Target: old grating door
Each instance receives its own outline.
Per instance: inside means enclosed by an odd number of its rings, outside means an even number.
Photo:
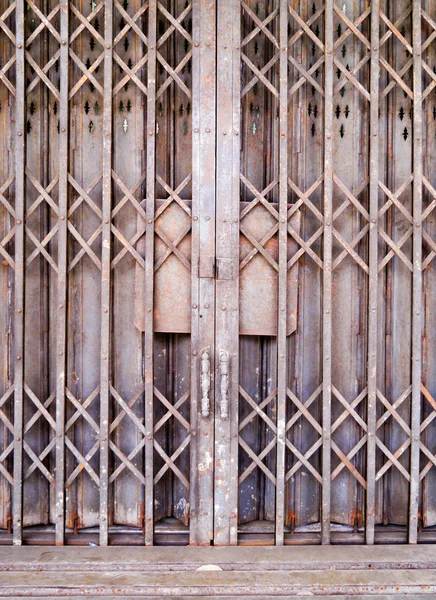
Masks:
[[[429,0],[89,0],[0,0],[0,467],[0,544],[145,544],[374,543],[436,541],[436,379],[433,317],[435,300],[436,114],[436,4]]]
[[[428,540],[435,522],[435,437],[434,336],[432,332],[435,183],[435,58],[436,4],[428,0],[287,0],[253,1],[231,0],[218,3],[217,86],[217,137],[215,509],[215,544],[286,543],[375,542]]]
[[[113,543],[154,543],[156,535],[167,529],[165,518],[176,522],[192,544],[209,544],[213,537],[213,384],[209,390],[214,364],[215,143],[215,2],[175,0],[15,0],[0,0],[1,229],[1,334],[1,387],[0,522],[3,543],[44,541],[60,545],[71,541]],[[201,360],[205,364],[202,391],[200,395]]]

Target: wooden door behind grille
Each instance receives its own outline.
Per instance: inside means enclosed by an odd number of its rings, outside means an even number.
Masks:
[[[0,542],[133,544],[354,543],[435,541],[435,341],[431,318],[435,294],[433,260],[436,254],[433,215],[436,199],[434,168],[436,108],[436,9],[432,0],[206,0],[0,0],[0,331]]]

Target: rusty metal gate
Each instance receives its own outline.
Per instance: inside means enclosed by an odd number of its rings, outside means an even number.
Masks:
[[[0,0],[0,425],[0,544],[200,544],[436,542],[436,329],[431,317],[436,307],[436,222],[436,2],[425,0]]]

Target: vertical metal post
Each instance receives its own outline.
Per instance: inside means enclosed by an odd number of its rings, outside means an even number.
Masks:
[[[66,348],[67,258],[68,181],[68,157],[69,123],[68,90],[69,79],[68,74],[69,42],[69,13],[68,0],[61,0],[60,9],[60,64],[59,151],[59,198],[58,231],[58,267],[57,290],[57,314],[56,327],[57,331],[56,380],[56,461],[55,496],[55,531],[56,545],[64,545],[65,521],[65,447],[64,443],[65,429]]]
[[[148,36],[148,77],[147,88],[148,92],[147,103],[147,143],[146,216],[145,281],[145,356],[144,360],[145,368],[145,429],[146,433],[145,454],[145,545],[153,545],[154,537],[154,529],[153,458],[153,417],[154,395],[153,359],[154,345],[153,322],[154,282],[154,225],[155,203],[155,169],[156,101],[156,38],[157,16],[157,0],[150,0],[148,21],[149,25]]]
[[[228,349],[230,362],[229,379],[229,417],[222,420],[219,411],[215,418],[215,492],[214,545],[237,545],[238,493],[239,358],[239,225],[240,203],[240,147],[241,107],[240,39],[241,33],[240,0],[233,0],[228,3],[218,1],[217,50],[217,61],[220,67],[217,71],[217,184],[216,252],[219,272],[221,260],[231,261],[231,275],[221,278],[219,273],[216,283],[216,346]],[[220,388],[218,377],[216,388],[216,393],[219,398]]]
[[[325,7],[325,63],[324,136],[324,220],[323,243],[323,330],[322,334],[323,366],[323,405],[322,414],[323,422],[322,445],[322,544],[330,544],[331,471],[331,353],[332,331],[332,213],[333,187],[333,69],[334,65],[333,48],[333,0],[326,0]]]
[[[412,24],[413,32],[413,175],[413,264],[412,335],[412,381],[411,446],[409,523],[409,543],[416,544],[418,532],[419,484],[421,397],[422,361],[422,232],[422,206],[423,148],[422,141],[423,127],[422,104],[422,79],[421,0],[413,0]]]
[[[288,53],[287,48],[288,26],[288,11],[287,0],[280,0],[279,42],[280,48],[279,83],[279,214],[279,259],[278,282],[278,308],[277,347],[278,357],[277,362],[278,370],[277,379],[278,385],[277,408],[277,461],[276,484],[276,533],[275,537],[276,545],[283,545],[284,541],[285,474],[285,446],[286,424],[287,352],[286,344],[287,316],[287,230],[288,174]]]
[[[109,429],[110,407],[110,314],[111,304],[110,300],[111,250],[111,202],[112,176],[111,172],[112,164],[111,160],[112,150],[112,54],[113,32],[113,0],[105,0],[105,13],[104,17],[105,31],[104,70],[103,129],[103,157],[102,236],[101,305],[101,345],[100,368],[100,546],[108,545],[109,459]]]
[[[24,379],[24,276],[25,272],[24,251],[25,182],[25,4],[24,0],[16,0],[16,97],[15,106],[16,110],[15,149],[15,211],[16,215],[15,226],[15,287],[14,344],[15,354],[14,377],[14,475],[13,498],[13,543],[19,546],[22,542],[23,474],[23,409],[24,395],[23,391]]]
[[[214,397],[215,379],[213,375],[219,364],[218,348],[215,356],[215,279],[208,273],[202,273],[203,259],[215,260],[215,221],[216,99],[216,9],[214,1],[193,0],[193,44],[192,123],[193,131],[192,162],[193,194],[192,213],[193,217],[192,228],[192,313],[191,342],[192,350],[191,375],[191,426],[194,439],[191,449],[191,516],[190,543],[194,545],[209,545],[213,537],[213,497]],[[204,348],[209,348],[211,376],[210,399],[211,411],[208,417],[201,416],[200,405],[198,401],[199,385],[199,366]]]
[[[367,436],[367,484],[366,507],[366,544],[374,544],[375,514],[376,440],[377,371],[377,333],[378,313],[377,309],[378,293],[378,186],[379,175],[378,171],[379,157],[379,48],[379,18],[380,4],[379,0],[373,0],[371,11],[371,33],[370,92],[370,194],[369,198],[370,206],[369,255],[369,289],[368,322],[368,397],[367,420],[368,431]]]

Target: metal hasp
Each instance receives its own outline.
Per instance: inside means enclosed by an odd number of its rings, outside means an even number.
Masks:
[[[210,400],[209,396],[211,375],[210,374],[210,355],[208,351],[203,351],[201,358],[201,389],[202,393],[201,406],[201,413],[203,417],[208,417],[210,413]]]
[[[221,398],[220,399],[220,413],[221,419],[227,419],[229,415],[229,398],[228,394],[229,388],[229,353],[221,348],[219,354],[220,383]]]

